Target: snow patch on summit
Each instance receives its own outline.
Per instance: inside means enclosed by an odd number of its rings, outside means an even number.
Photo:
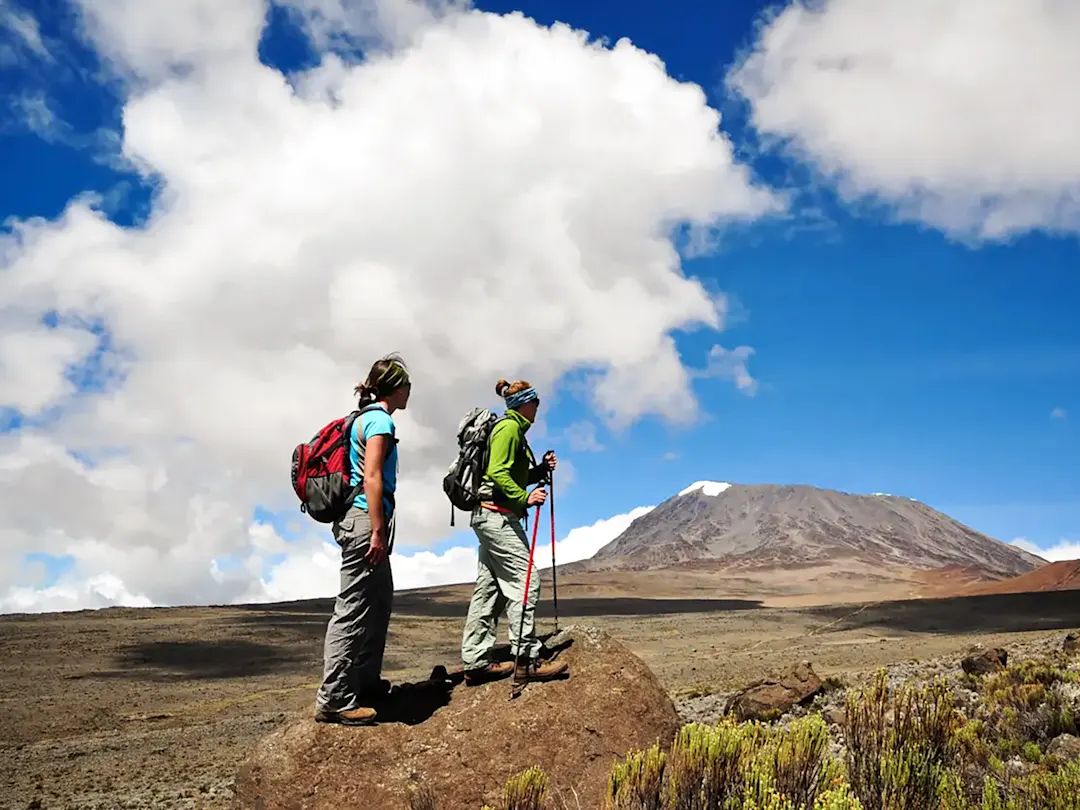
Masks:
[[[871,495],[875,497],[898,498],[902,497],[914,503],[919,503],[918,499],[907,496],[897,496],[890,493],[876,492]]]
[[[731,484],[726,482],[698,481],[681,491],[678,496],[686,495],[695,491],[700,490],[705,495],[711,497],[717,496],[729,488]]]

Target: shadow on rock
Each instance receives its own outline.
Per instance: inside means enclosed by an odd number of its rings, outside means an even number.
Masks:
[[[395,685],[388,696],[378,703],[377,725],[398,724],[413,726],[421,724],[430,719],[437,710],[449,704],[455,684],[452,679],[440,680],[433,680]]]

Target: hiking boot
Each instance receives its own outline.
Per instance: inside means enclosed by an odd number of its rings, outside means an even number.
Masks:
[[[374,724],[377,714],[374,708],[358,707],[353,709],[335,712],[317,708],[314,718],[316,722],[325,723],[332,723],[350,726],[361,726]]]
[[[516,678],[517,682],[542,681],[552,680],[561,676],[568,672],[568,664],[564,661],[549,661],[541,662],[536,659],[525,662],[519,663]]]
[[[465,670],[464,677],[466,685],[473,686],[504,678],[512,674],[514,670],[514,666],[512,662],[503,662],[499,663],[491,663],[483,667]]]

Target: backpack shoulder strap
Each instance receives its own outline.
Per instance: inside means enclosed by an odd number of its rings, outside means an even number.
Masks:
[[[356,413],[358,419],[364,413],[376,410],[387,412],[380,405],[373,403],[359,409]],[[395,444],[398,442],[396,435],[396,424],[391,417],[391,437]],[[359,443],[361,447],[365,446],[366,442],[362,433],[359,435]]]
[[[345,426],[346,458],[348,458],[348,448],[351,441],[351,434],[357,420],[361,419],[363,414],[374,410],[385,411],[380,405],[373,403],[353,411],[347,418]],[[365,461],[366,440],[361,429],[358,436],[358,443],[359,447],[358,460],[362,466]],[[352,489],[347,502],[351,506],[356,497],[364,491],[363,475]],[[391,439],[397,445],[396,430],[396,425],[391,418]],[[386,494],[387,499],[393,504],[394,499],[392,494]]]

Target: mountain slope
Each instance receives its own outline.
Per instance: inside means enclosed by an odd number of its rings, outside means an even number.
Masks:
[[[676,565],[721,564],[728,568],[785,568],[855,561],[877,566],[932,569],[955,565],[979,568],[994,576],[1009,577],[1026,573],[1045,563],[1041,558],[980,533],[927,506],[910,499],[880,494],[856,495],[804,485],[734,485],[700,481],[637,519],[621,534],[581,566],[583,570],[602,571],[648,570]]]
[[[1080,589],[1080,560],[1072,560],[1050,563],[1038,569],[1019,576],[992,583],[977,583],[960,592],[964,595],[1022,593]]]

